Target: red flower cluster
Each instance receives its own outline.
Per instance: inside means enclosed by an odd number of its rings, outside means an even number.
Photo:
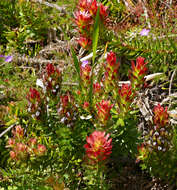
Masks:
[[[111,101],[106,100],[102,100],[102,101],[96,104],[97,110],[98,110],[97,115],[97,119],[104,125],[106,125],[111,116],[110,113],[110,111],[113,106],[114,105],[109,102]]]
[[[146,65],[147,63],[145,62],[145,58],[141,57],[138,57],[136,60],[136,66],[135,64],[132,60],[132,71],[130,71],[130,75],[129,75],[131,82],[133,88],[138,88],[142,86],[144,84],[145,80],[144,78],[147,72],[147,69]]]
[[[28,139],[24,137],[24,129],[19,125],[15,127],[15,130],[12,130],[13,138],[9,138],[7,147],[10,148],[11,148],[10,155],[11,159],[16,160],[14,161],[21,160],[25,160],[31,156],[40,156],[44,155],[46,151],[46,147],[44,145],[38,144],[37,143],[37,139],[33,138],[32,138],[28,140]]]
[[[119,61],[118,63],[116,57],[115,53],[111,52],[110,51],[107,55],[107,59],[105,64],[104,65],[105,70],[103,82],[104,82],[105,88],[107,90],[115,89],[115,87],[118,87],[114,85],[117,83],[118,77],[118,70],[120,65]]]
[[[84,102],[83,107],[83,109],[88,110],[89,106],[89,102]]]
[[[101,90],[102,92],[101,85],[101,84],[97,82],[93,84],[93,90],[94,94],[100,94]]]
[[[121,103],[126,104],[126,102],[131,102],[132,100],[132,92],[131,85],[127,84],[123,84],[121,88],[121,90],[120,88],[118,92],[120,97],[123,102]]]
[[[81,80],[82,80],[85,87],[88,87],[88,84],[90,84],[91,70],[91,66],[87,63],[83,63],[80,67],[80,74]]]
[[[153,112],[154,112],[154,124],[162,126],[166,126],[168,123],[168,118],[169,116],[167,112],[167,107],[164,109],[159,103],[156,107],[155,105]]]
[[[41,116],[44,111],[44,109],[42,109],[43,105],[42,107],[42,102],[40,97],[40,93],[35,89],[34,88],[30,88],[29,92],[26,97],[28,101],[28,109],[27,109],[30,114],[31,112],[32,117],[36,119],[40,119]]]
[[[83,37],[81,36],[78,41],[78,42],[82,48],[83,47],[85,49],[87,49],[91,46],[92,42],[89,38]]]
[[[91,37],[92,37],[94,21],[97,13],[98,7],[100,7],[100,17],[103,22],[104,23],[107,16],[108,16],[107,11],[107,7],[103,6],[100,2],[99,4],[96,0],[79,0],[78,6],[78,10],[75,13],[75,22],[78,28],[80,34],[79,44],[84,48],[88,48],[91,44]]]
[[[27,99],[32,102],[33,102],[37,101],[40,102],[40,93],[35,89],[34,88],[30,88],[29,93],[27,95]]]
[[[42,77],[43,78],[44,90],[50,98],[50,96],[56,96],[60,89],[61,84],[62,80],[62,75],[60,70],[52,64],[50,63],[46,65],[46,70]]]
[[[57,106],[58,110],[57,111],[61,119],[61,122],[66,124],[70,126],[73,126],[74,123],[72,123],[76,120],[77,110],[77,109],[75,105],[74,98],[70,92],[68,92],[64,95],[60,96],[60,100]]]
[[[84,147],[86,150],[87,157],[93,161],[97,163],[98,162],[103,161],[108,158],[108,157],[111,153],[112,147],[112,140],[111,138],[109,139],[110,134],[108,134],[105,136],[106,133],[101,131],[94,131],[91,135],[86,137],[87,144],[84,145]]]
[[[127,84],[123,84],[121,88],[118,91],[119,96],[118,101],[119,106],[120,110],[120,112],[124,113],[128,111],[130,108],[130,104],[131,104],[133,100],[133,96],[132,89],[131,85]]]
[[[146,145],[150,151],[154,150],[157,151],[161,151],[165,152],[166,151],[170,148],[171,144],[172,134],[172,128],[167,124],[169,123],[168,118],[169,116],[167,112],[167,107],[164,109],[159,103],[156,107],[155,105],[153,112],[154,112],[154,117],[153,119],[155,126],[153,126],[149,133],[150,134],[146,136]]]

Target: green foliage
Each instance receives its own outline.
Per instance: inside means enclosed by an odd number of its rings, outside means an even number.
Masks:
[[[142,4],[138,5],[133,1],[128,1],[132,7],[133,15],[123,1],[111,0],[98,1],[109,7],[109,17],[106,21],[106,28],[101,21],[98,10],[93,24],[92,35],[92,51],[93,55],[91,63],[89,61],[86,69],[82,70],[78,57],[80,58],[78,47],[71,47],[71,52],[56,54],[68,63],[72,54],[76,74],[71,66],[61,76],[59,70],[49,64],[45,71],[41,63],[40,69],[35,65],[0,61],[0,111],[1,133],[12,125],[12,130],[6,132],[0,139],[0,186],[5,189],[56,189],[63,190],[64,186],[70,189],[107,190],[112,188],[112,181],[125,164],[122,160],[132,163],[141,160],[140,165],[154,177],[158,177],[171,183],[176,183],[177,171],[177,132],[176,125],[169,124],[173,136],[168,152],[146,151],[142,145],[138,153],[137,147],[146,139],[138,129],[140,114],[136,104],[139,100],[139,91],[144,91],[144,77],[147,73],[144,59],[139,61],[140,66],[135,68],[131,67],[130,62],[140,56],[144,57],[148,61],[149,73],[164,72],[169,75],[177,68],[176,63],[177,57],[176,34],[172,29],[176,21],[173,13],[170,20],[170,10],[166,7],[163,14],[160,8],[162,5],[152,1],[144,5],[148,8],[149,21],[142,12],[139,16],[137,11],[142,9]],[[33,1],[17,0],[0,0],[1,9],[0,16],[0,35],[1,51],[11,54],[15,52],[32,56],[38,55],[39,50],[48,44],[47,34],[51,28],[55,28],[59,40],[68,41],[78,35],[74,29],[73,20],[73,14],[77,2],[73,0],[67,0],[52,2],[62,7],[64,11],[60,12],[56,9]],[[24,129],[24,137],[17,142],[29,145],[29,139],[33,138],[37,139],[37,143],[46,147],[45,154],[38,155],[36,146],[24,159],[14,159],[13,154],[9,155],[10,151],[20,151],[9,146],[9,139],[15,139],[14,130],[18,124]],[[104,147],[99,140],[95,143],[89,142],[88,137],[94,131],[100,131],[110,135],[112,142],[111,155],[98,162],[96,155],[100,145],[104,151]],[[129,85],[120,85],[120,80],[140,81],[137,88]],[[171,81],[166,81],[166,85],[171,85],[169,93],[176,92],[176,77]],[[94,153],[91,160],[84,146],[87,142],[94,146],[90,148]],[[139,35],[143,28],[147,28],[148,22],[152,25],[147,36]],[[69,87],[64,84],[68,81],[73,82],[78,82],[79,86]],[[36,88],[40,98],[35,93],[30,95],[29,88]],[[176,109],[175,97],[170,103],[171,108]],[[40,80],[40,85],[35,86],[36,79]],[[152,127],[150,121],[147,124],[148,129]],[[38,110],[43,116],[38,118]],[[160,27],[163,23],[164,28]],[[148,92],[150,89],[153,83],[149,87]],[[88,53],[87,49],[84,53]],[[30,110],[34,109],[34,113]]]

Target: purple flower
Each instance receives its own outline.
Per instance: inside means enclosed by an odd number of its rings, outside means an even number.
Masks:
[[[148,35],[150,31],[149,29],[143,29],[140,33],[141,36],[148,36]]]
[[[88,61],[86,60],[84,61],[82,61],[82,65],[80,66],[85,67],[88,63]]]
[[[13,58],[12,56],[5,56],[5,62],[11,62]]]
[[[13,57],[11,56],[0,55],[0,58],[3,58],[5,62],[11,62]]]

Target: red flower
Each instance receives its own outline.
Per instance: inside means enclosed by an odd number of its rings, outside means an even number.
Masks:
[[[32,138],[28,141],[28,145],[31,147],[34,147],[36,145],[37,141],[37,139],[36,138]]]
[[[107,55],[107,64],[111,66],[112,68],[116,63],[116,57],[115,53],[111,52],[110,51]]]
[[[137,147],[137,149],[139,153],[138,157],[137,155],[136,163],[138,163],[142,160],[146,159],[148,155],[148,152],[144,143],[141,144],[141,145]]]
[[[108,63],[104,64],[105,69],[107,73],[107,78],[111,81],[116,79],[117,77],[118,69],[120,64],[121,63],[117,62],[115,53],[113,53],[112,51],[108,53],[107,56],[107,62]]]
[[[40,101],[40,93],[34,88],[30,88],[28,95],[27,93],[27,98],[30,102],[35,100]]]
[[[146,59],[142,57],[138,57],[136,60],[136,67],[133,61],[132,64],[132,70],[139,75],[144,75],[147,71],[146,65],[147,63],[146,64],[144,60]]]
[[[156,125],[165,126],[167,123],[168,125],[168,118],[169,116],[167,112],[167,107],[164,109],[159,103],[156,107],[155,105],[153,112],[154,112],[154,122]]]
[[[90,83],[90,78],[91,70],[91,66],[88,64],[82,64],[80,67],[80,75],[82,80],[86,83]]]
[[[100,16],[103,20],[104,19],[108,16],[107,9],[109,7],[103,6],[100,2]]]
[[[15,127],[15,130],[12,130],[12,132],[14,136],[15,137],[19,138],[23,138],[24,134],[24,129],[19,125]]]
[[[69,102],[69,98],[68,95],[63,95],[65,96],[60,96],[60,100],[61,102],[63,107],[66,107],[67,106]]]
[[[37,149],[37,154],[41,156],[45,154],[44,153],[46,152],[46,147],[44,145],[38,144]]]
[[[111,142],[112,144],[112,140],[111,138],[109,139],[110,134],[107,134],[105,137],[105,132],[99,131],[94,131],[91,135],[86,137],[87,144],[84,145],[85,150],[86,148],[86,153],[89,159],[90,159],[96,162],[102,161],[108,158],[108,157],[111,153],[112,147]]]
[[[48,76],[49,76],[54,73],[55,73],[55,68],[53,64],[50,63],[46,65],[46,69]]]
[[[83,107],[85,109],[87,109],[89,106],[89,102],[84,102]]]
[[[88,4],[87,0],[79,0],[78,7],[79,8],[82,10],[87,9],[88,5]]]
[[[78,41],[78,42],[82,48],[83,47],[85,49],[86,49],[91,46],[92,41],[89,39],[81,36]]]
[[[93,84],[94,93],[99,93],[101,90],[101,86],[98,82]]]
[[[107,124],[105,123],[109,120],[110,116],[110,111],[113,106],[114,105],[109,102],[111,101],[103,100],[97,104],[96,103],[97,110],[98,108],[98,112],[97,116],[98,114],[98,118],[103,124]]]
[[[120,90],[119,88],[119,92],[118,92],[121,99],[126,103],[127,102],[131,102],[132,98],[132,92],[131,85],[127,84],[123,84],[121,88]]]
[[[87,11],[83,10],[85,11],[77,11],[75,14],[75,21],[77,25],[80,29],[84,29],[88,27],[87,26],[91,24],[92,19],[91,14]]]
[[[10,151],[10,155],[11,159],[17,159],[17,155],[14,151]]]
[[[8,143],[7,147],[14,147],[15,143],[15,139],[10,138],[8,141]]]
[[[132,71],[130,73],[130,79],[133,87],[135,87],[135,88],[139,86],[144,83],[145,79],[144,78],[147,72],[147,69],[146,64],[147,64],[144,60],[146,59],[142,57],[138,57],[136,60],[136,66],[135,64],[132,60]]]
[[[90,14],[96,16],[98,6],[97,5],[97,1],[96,0],[92,0],[91,4],[90,5],[89,10]]]
[[[17,143],[17,144],[16,148],[17,152],[26,152],[27,150],[27,145],[26,145],[23,143]]]

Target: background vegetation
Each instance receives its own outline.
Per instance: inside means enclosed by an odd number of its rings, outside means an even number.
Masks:
[[[91,26],[86,32],[92,44],[87,43],[85,47],[81,47],[82,43],[78,43],[81,35],[85,29],[81,31],[78,24],[76,11],[82,8],[78,1],[70,0],[55,1],[21,0],[0,0],[0,7],[0,124],[0,188],[5,189],[53,189],[57,190],[68,189],[127,189],[132,187],[136,189],[167,188],[175,189],[177,184],[177,135],[176,131],[177,123],[177,34],[177,7],[175,1],[145,0],[147,1],[121,0],[98,1],[106,6],[108,15],[102,18],[101,10],[92,15]],[[88,139],[95,130],[109,134],[113,144],[106,143],[112,152],[105,162],[95,162],[89,157],[85,144],[89,144]],[[15,150],[15,145],[19,148],[18,142],[27,145],[20,149],[18,157],[14,157],[9,152]],[[130,81],[133,86],[127,92],[128,86],[123,88],[121,84]],[[144,59],[138,68],[138,59],[141,55]],[[83,60],[88,60],[86,69],[82,66]],[[132,67],[132,60],[137,65],[137,70]],[[114,64],[109,64],[109,55]],[[34,112],[29,110],[34,103]],[[9,144],[13,139],[17,144]],[[50,91],[48,86],[52,79]],[[36,88],[37,92],[28,90]],[[96,82],[102,85],[95,87]],[[106,79],[106,71],[110,71]],[[41,115],[33,115],[39,111]],[[162,147],[163,152],[157,147]],[[85,57],[91,54],[90,58]],[[97,95],[95,89],[99,91]]]

